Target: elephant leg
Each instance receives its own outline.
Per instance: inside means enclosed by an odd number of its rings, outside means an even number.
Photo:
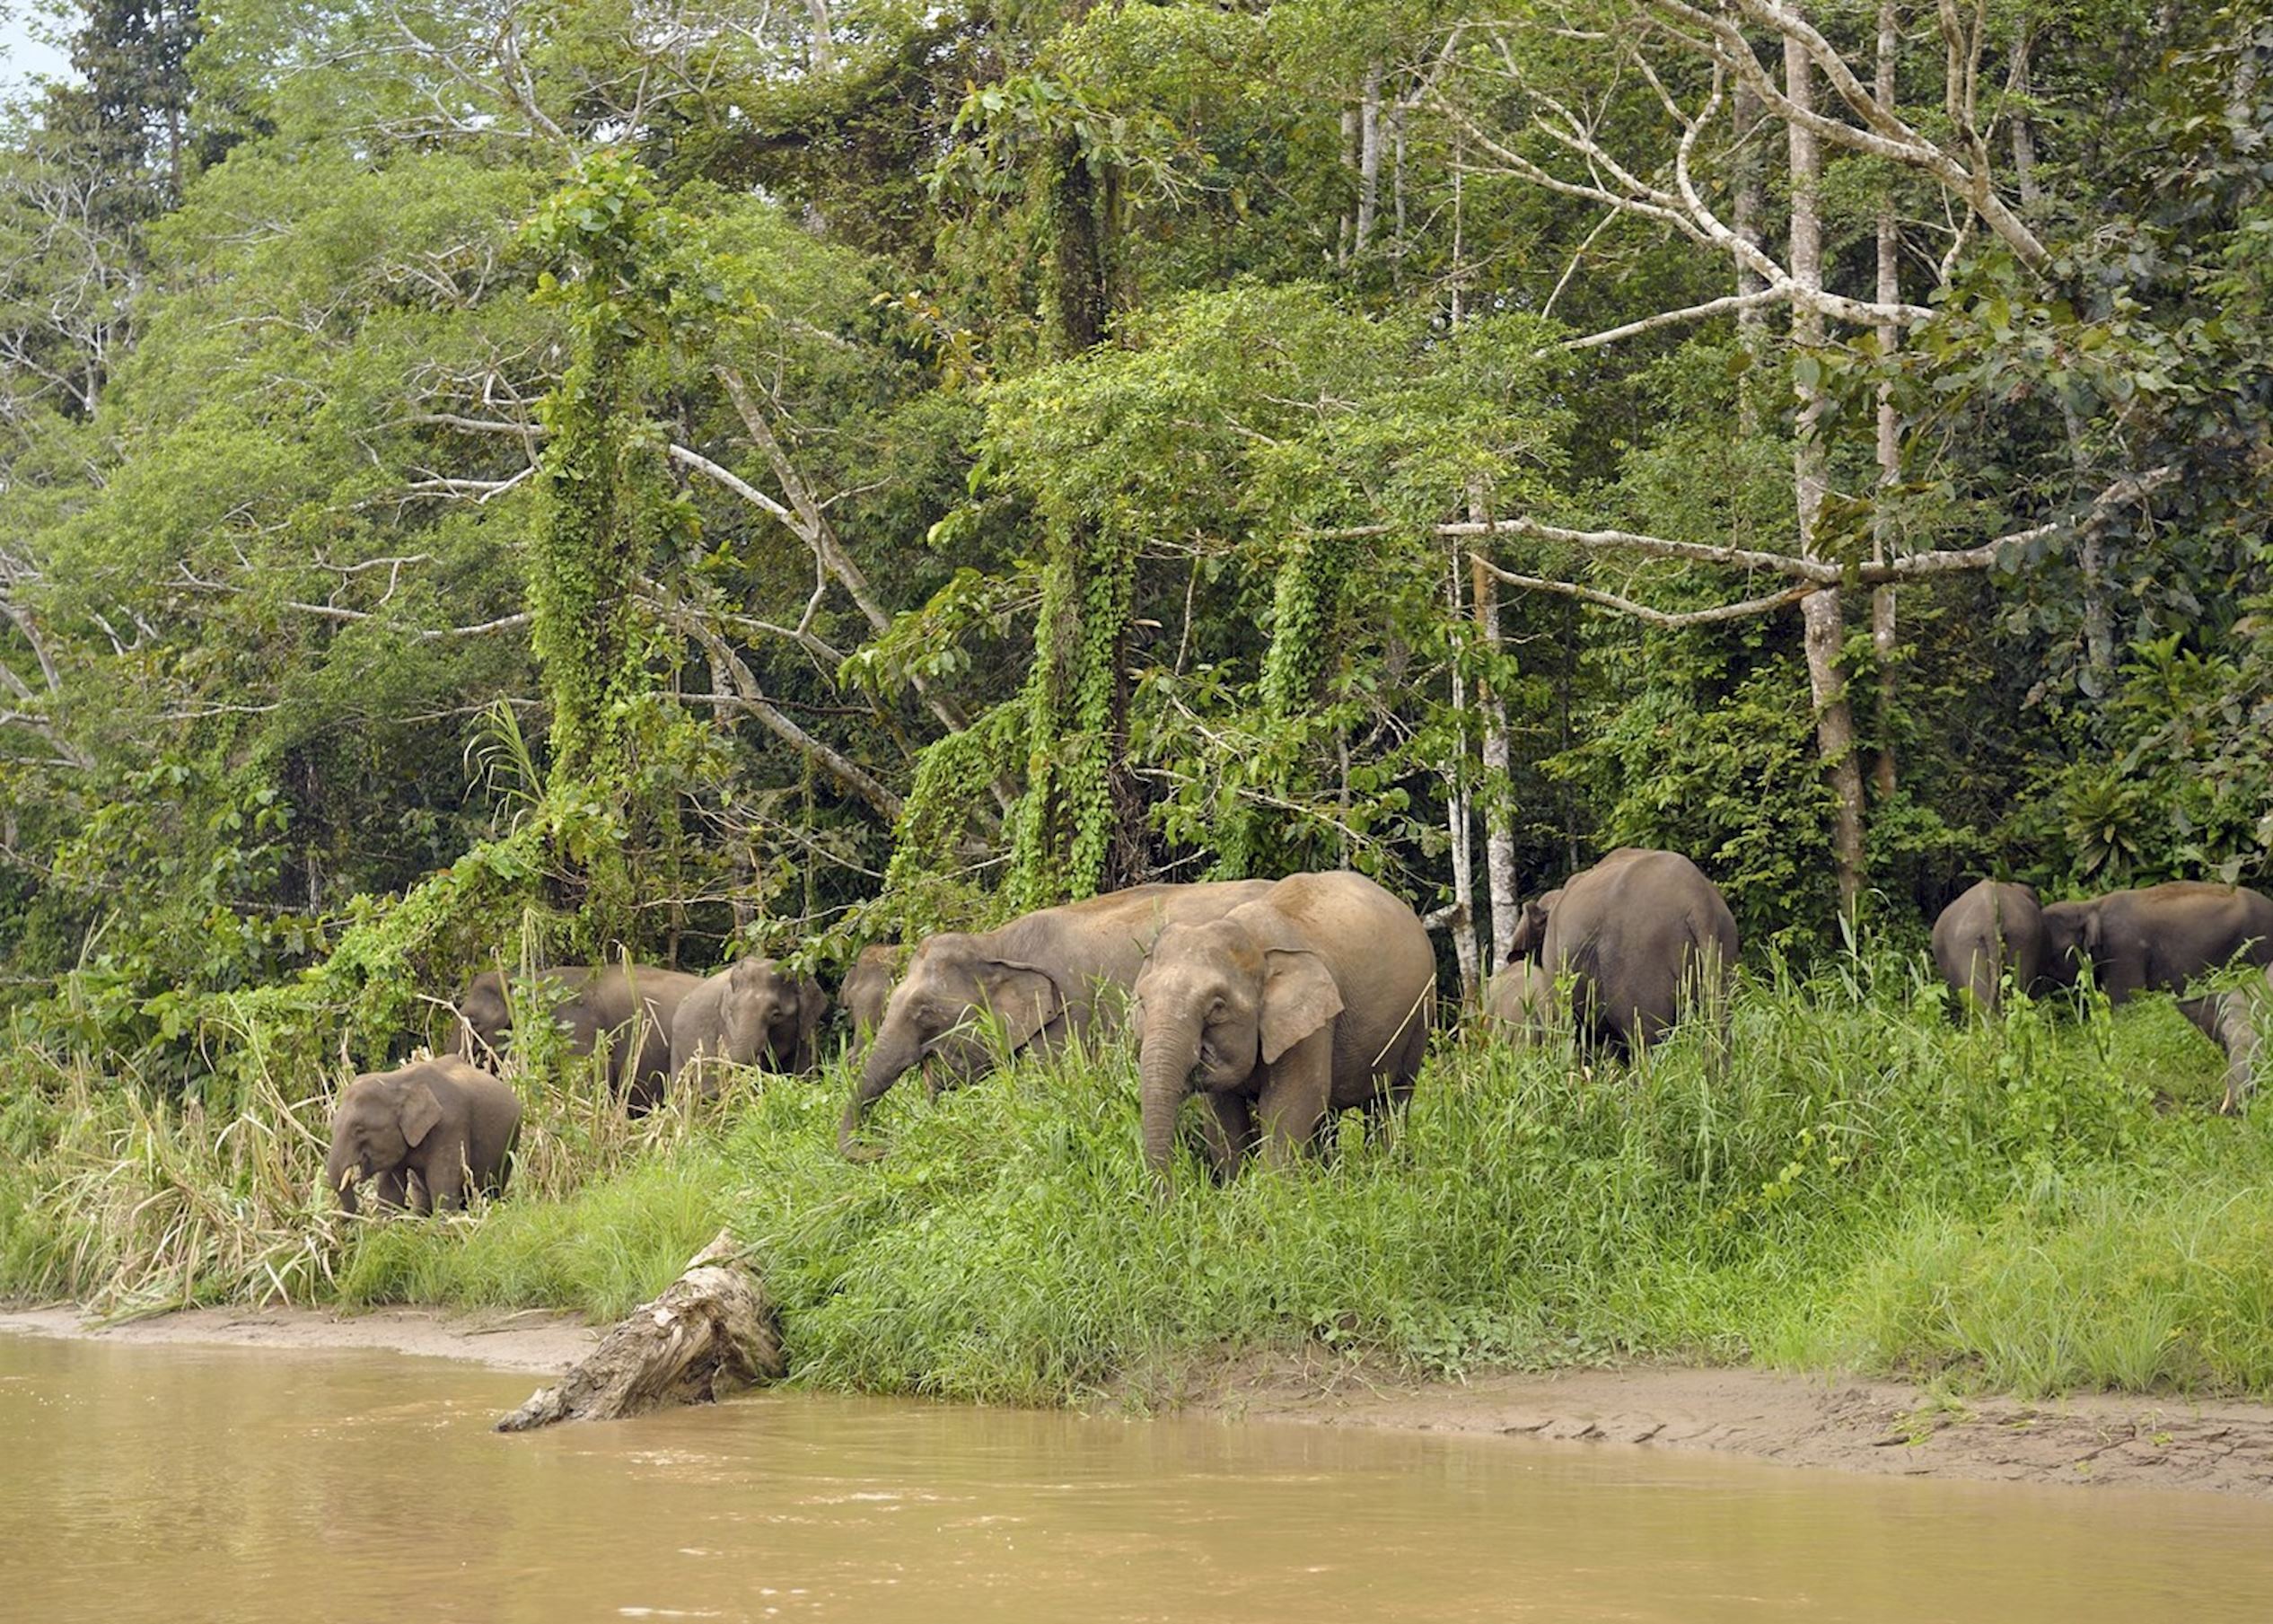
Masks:
[[[1330,1021],[1287,1049],[1272,1067],[1257,1104],[1264,1158],[1273,1168],[1289,1167],[1317,1134],[1330,1096],[1333,1024]]]
[[[428,1198],[427,1209],[462,1210],[466,1204],[464,1151],[462,1144],[448,1147],[424,1170],[424,1181]]]
[[[1207,1098],[1207,1110],[1200,1137],[1201,1149],[1214,1180],[1219,1185],[1230,1183],[1254,1146],[1254,1116],[1252,1105],[1247,1095],[1230,1093],[1210,1093]]]
[[[382,1172],[375,1181],[374,1201],[379,1207],[389,1210],[399,1210],[406,1205],[408,1191],[407,1174],[400,1168]]]

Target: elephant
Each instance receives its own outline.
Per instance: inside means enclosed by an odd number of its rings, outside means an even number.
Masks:
[[[1961,1015],[1965,1001],[1984,1013],[1997,1009],[2002,983],[2008,970],[2014,986],[2025,992],[2040,991],[2049,975],[2058,978],[2058,967],[2048,961],[2044,912],[2033,890],[2025,885],[1982,879],[1944,909],[1932,928],[1931,951],[1941,977],[1959,1001],[1952,1012]]]
[[[1336,1112],[1361,1108],[1375,1118],[1408,1099],[1419,1070],[1433,1016],[1435,965],[1426,928],[1410,908],[1363,874],[1338,871],[1294,874],[1212,920],[1166,926],[1136,979],[1144,1158],[1158,1176],[1168,1172],[1179,1105],[1194,1087],[1207,1097],[1216,1123],[1208,1151],[1218,1179],[1227,1179],[1258,1144],[1268,1163],[1282,1166],[1327,1133]]]
[[[893,944],[873,944],[863,948],[840,985],[839,1001],[849,1015],[856,1041],[865,1041],[881,1024],[892,986],[900,948]]]
[[[672,970],[620,963],[603,966],[557,966],[540,972],[571,1051],[587,1056],[607,1044],[607,1078],[636,1115],[652,1109],[661,1101],[671,1067],[670,1029],[680,1003],[704,982],[701,977]],[[477,1061],[500,1057],[513,1019],[505,978],[496,970],[474,976],[461,1001],[460,1055]]]
[[[989,1013],[1001,1023],[1011,1053],[1034,1045],[1047,1054],[1074,1037],[1118,1031],[1127,998],[1154,939],[1168,925],[1206,922],[1265,893],[1271,882],[1245,881],[1143,885],[1026,914],[987,933],[941,933],[919,944],[889,998],[859,1083],[839,1121],[839,1148],[849,1158],[866,1159],[856,1137],[864,1112],[907,1071],[921,1064],[933,1091],[970,1080],[991,1064],[991,1049],[974,1027],[974,1017]]]
[[[1537,957],[1543,948],[1548,918],[1564,893],[1560,887],[1545,892],[1522,906],[1506,949],[1505,962],[1510,968],[1521,960]]]
[[[2238,1115],[2254,1090],[2257,1058],[2262,1047],[2260,1026],[2273,1008],[2273,966],[2269,966],[2261,978],[2245,988],[2231,989],[2193,1003],[2198,1007],[2188,1011],[2206,1033],[2225,1051],[2228,1062],[2220,1115]]]
[[[670,1029],[671,1084],[674,1090],[690,1071],[704,1094],[715,1092],[716,1076],[723,1068],[763,1061],[773,1072],[809,1075],[817,1068],[817,1031],[830,1005],[827,995],[811,976],[793,976],[771,958],[743,959],[706,979],[680,1002]]]
[[[2062,919],[2077,921],[2081,954],[2089,961],[2111,1007],[2120,1007],[2143,991],[2166,990],[2180,994],[2193,979],[2239,961],[2257,968],[2273,964],[2273,900],[2249,889],[2208,882],[2176,882],[2114,892],[2084,903],[2056,905]],[[2181,997],[2181,1007],[2201,1026],[2205,1016],[2194,1007],[2205,1000]]]
[[[1483,994],[1482,1013],[1486,1028],[1519,1047],[1543,1040],[1559,1023],[1555,1014],[1553,981],[1536,960],[1520,959],[1507,964],[1491,977]]]
[[[349,1214],[357,1212],[356,1184],[375,1177],[380,1206],[399,1208],[408,1196],[417,1212],[464,1207],[469,1181],[488,1193],[501,1192],[522,1119],[522,1102],[510,1085],[458,1057],[441,1057],[358,1076],[342,1091],[335,1112],[326,1173],[328,1187]]]
[[[1543,915],[1540,966],[1549,978],[1570,981],[1570,1014],[1582,1045],[1628,1057],[1663,1035],[1678,1020],[1684,1001],[1700,995],[1724,1012],[1728,982],[1738,952],[1738,934],[1733,916],[1717,888],[1685,856],[1660,850],[1621,847],[1533,906]]]

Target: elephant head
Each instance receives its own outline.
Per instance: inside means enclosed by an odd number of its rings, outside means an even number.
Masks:
[[[1549,915],[1562,895],[1561,888],[1543,893],[1523,905],[1517,923],[1511,935],[1505,958],[1509,962],[1535,955],[1542,949]]]
[[[1172,1155],[1177,1110],[1190,1085],[1215,1093],[1235,1090],[1343,1010],[1343,1000],[1327,963],[1275,911],[1243,908],[1229,917],[1202,925],[1171,926],[1159,937],[1136,982],[1144,1155],[1154,1171],[1165,1173]]]
[[[806,1063],[825,1004],[817,988],[787,973],[771,958],[740,960],[729,970],[727,989],[722,1005],[724,1052],[729,1058],[770,1059],[777,1069],[795,1070]]]
[[[356,1185],[364,1179],[400,1167],[443,1120],[443,1108],[433,1090],[423,1081],[390,1074],[365,1074],[344,1089],[333,1120],[331,1146],[327,1163],[327,1183],[350,1215],[357,1210]]]
[[[2097,900],[2058,902],[2041,908],[2043,948],[2039,974],[2043,984],[2060,988],[2074,987],[2086,964],[2096,964],[2101,951],[2102,935]]]
[[[475,976],[459,1003],[460,1023],[454,1051],[461,1058],[494,1068],[502,1058],[505,1040],[512,1026],[512,1014],[505,977],[494,970]]]
[[[1066,996],[1054,978],[1039,965],[1002,958],[984,937],[948,932],[924,941],[889,998],[857,1089],[840,1122],[839,1147],[848,1157],[861,1154],[855,1139],[867,1107],[908,1070],[921,1065],[934,1089],[959,1084],[989,1067],[992,1054],[980,1022],[988,1012],[1000,1023],[1007,1049],[1014,1053],[1064,1014]]]

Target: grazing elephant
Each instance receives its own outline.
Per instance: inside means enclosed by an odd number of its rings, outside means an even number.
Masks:
[[[1957,999],[1952,1014],[1961,1015],[1967,998],[1975,1009],[1992,1013],[1997,1006],[2002,982],[2008,970],[2014,987],[2025,992],[2038,991],[2048,971],[2057,974],[2057,968],[2046,962],[2046,926],[2036,893],[2028,886],[1984,879],[1969,889],[1942,911],[1932,928],[1931,949],[1938,971]]]
[[[873,944],[863,948],[840,985],[839,1000],[850,1017],[856,1041],[865,1041],[881,1025],[892,986],[900,948],[895,944]]]
[[[2273,900],[2256,891],[2225,884],[2176,882],[2111,893],[2085,903],[2060,905],[2062,917],[2079,921],[2081,944],[2111,1006],[2120,1006],[2143,991],[2163,990],[2180,993],[2197,977],[2237,962],[2261,967],[2273,963]],[[2203,1000],[2181,998],[2181,1007],[2201,1025],[2201,1016],[2190,1006]]]
[[[839,1123],[839,1146],[847,1157],[864,1158],[856,1137],[864,1112],[906,1072],[920,1064],[934,1091],[973,1077],[990,1063],[990,1050],[973,1021],[989,1012],[1000,1022],[1013,1053],[1034,1044],[1048,1052],[1072,1036],[1118,1031],[1130,988],[1155,937],[1168,925],[1205,922],[1264,894],[1271,882],[1251,881],[1140,886],[1024,915],[985,934],[942,933],[921,943],[889,999],[857,1087]]]
[[[743,959],[705,979],[680,1002],[670,1030],[671,1081],[674,1090],[689,1072],[704,1095],[714,1093],[722,1069],[763,1061],[770,1070],[788,1075],[809,1075],[817,1067],[817,1030],[830,1004],[817,980],[786,973],[773,958]]]
[[[359,1075],[341,1093],[333,1120],[326,1181],[347,1213],[357,1212],[356,1184],[375,1177],[379,1205],[399,1208],[408,1196],[418,1212],[464,1207],[469,1181],[490,1194],[502,1189],[522,1118],[522,1103],[511,1087],[455,1056],[410,1063],[389,1072]]]
[[[651,1110],[660,1102],[671,1067],[670,1031],[680,1004],[703,983],[703,978],[661,969],[619,963],[604,966],[556,966],[540,972],[554,1014],[573,1052],[588,1056],[606,1045],[608,1079],[635,1114]],[[475,976],[461,1001],[460,1055],[478,1062],[500,1057],[513,1020],[505,979],[495,970]]]
[[[1521,1046],[1544,1040],[1559,1024],[1554,1010],[1553,980],[1536,960],[1523,959],[1507,964],[1491,978],[1483,993],[1482,1012],[1487,1029],[1511,1043]]]
[[[2181,1005],[2206,1034],[2224,1049],[2227,1057],[2225,1093],[2219,1114],[2238,1115],[2254,1090],[2257,1058],[2262,1048],[2260,1029],[2273,1011],[2273,966],[2269,966],[2262,977],[2245,988],[2232,989]]]
[[[1716,887],[1684,856],[1658,850],[1623,847],[1570,880],[1545,910],[1541,967],[1555,980],[1569,978],[1572,1016],[1580,1042],[1628,1056],[1657,1039],[1678,1020],[1684,1001],[1699,994],[1722,1007],[1739,945],[1733,917]]]
[[[1270,1163],[1281,1166],[1327,1132],[1336,1111],[1363,1108],[1374,1116],[1404,1102],[1418,1073],[1432,1019],[1435,967],[1426,929],[1409,907],[1362,874],[1339,871],[1295,874],[1268,887],[1263,895],[1205,923],[1173,923],[1163,930],[1136,981],[1144,1156],[1157,1174],[1169,1170],[1179,1105],[1193,1087],[1206,1095],[1217,1124],[1209,1148],[1218,1178],[1228,1178],[1259,1142]]]

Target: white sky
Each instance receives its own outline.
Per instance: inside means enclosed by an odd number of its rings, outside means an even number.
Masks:
[[[33,75],[65,76],[70,70],[65,52],[33,38],[33,31],[47,31],[54,26],[51,19],[28,18],[25,13],[32,9],[19,0],[0,0],[0,99],[10,98],[27,89]]]

